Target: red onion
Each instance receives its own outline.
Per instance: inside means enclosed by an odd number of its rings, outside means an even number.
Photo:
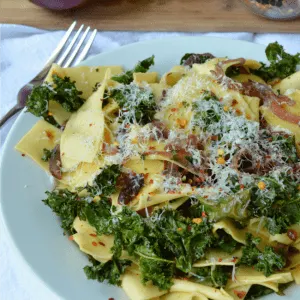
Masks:
[[[30,0],[31,2],[35,4],[49,9],[58,10],[63,10],[73,8],[85,2],[87,0]]]

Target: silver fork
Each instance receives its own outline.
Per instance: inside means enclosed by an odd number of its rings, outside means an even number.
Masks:
[[[68,29],[64,36],[60,41],[56,48],[50,56],[42,70],[29,82],[20,89],[17,96],[17,103],[12,109],[8,111],[0,121],[0,127],[10,118],[18,112],[25,107],[26,101],[28,96],[31,92],[33,88],[37,85],[41,84],[49,71],[52,65],[57,59],[61,55],[56,63],[60,66],[65,68],[73,65],[75,66],[85,58],[92,44],[97,33],[96,29],[92,32],[85,45],[81,52],[79,51],[85,40],[90,30],[90,27],[87,27],[84,32],[80,38],[79,37],[85,25],[81,25],[77,32],[75,34],[73,38],[70,37],[76,25],[76,21],[74,21]],[[63,50],[67,44],[70,39],[69,44],[63,52]],[[78,56],[75,62],[74,63],[74,59]],[[78,41],[75,47],[76,40]]]

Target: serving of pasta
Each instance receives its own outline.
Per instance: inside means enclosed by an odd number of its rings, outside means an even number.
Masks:
[[[210,53],[186,53],[178,64],[160,77],[158,73],[149,71],[154,62],[154,55],[139,62],[132,70],[125,71],[119,66],[107,66],[63,68],[53,65],[43,84],[34,88],[27,101],[27,111],[40,118],[15,147],[23,156],[29,157],[54,178],[56,183],[53,191],[47,191],[43,202],[60,218],[60,224],[70,241],[88,256],[90,263],[83,269],[88,278],[122,287],[130,300],[160,299],[165,300],[225,300],[256,299],[271,293],[282,295],[291,283],[300,284],[300,72],[296,70],[300,62],[300,54],[293,55],[286,53],[278,43],[271,43],[266,50],[269,65],[249,58],[216,57]]]

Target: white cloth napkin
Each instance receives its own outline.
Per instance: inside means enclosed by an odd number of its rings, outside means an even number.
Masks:
[[[0,116],[2,116],[15,104],[17,92],[23,85],[36,75],[64,33],[63,31],[47,31],[25,26],[0,24],[1,43],[0,44],[1,79],[0,94]],[[0,300],[15,300],[56,299],[55,295],[33,277],[34,276],[22,263],[12,249],[6,233],[2,230],[0,237]],[[208,36],[217,36],[250,41],[267,45],[267,44],[276,40],[292,53],[300,52],[300,34],[268,34],[238,33],[183,33],[173,32],[169,33],[163,32],[99,32],[91,49],[89,55],[95,54],[110,50],[126,44],[146,40],[175,36],[199,36],[203,35]],[[15,118],[6,123],[1,132],[1,144],[3,143],[12,124]],[[0,224],[0,229],[4,227]]]

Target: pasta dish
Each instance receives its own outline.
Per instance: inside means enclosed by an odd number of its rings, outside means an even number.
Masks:
[[[122,287],[130,299],[137,300],[157,299],[166,300],[225,300],[256,299],[271,293],[283,295],[286,288],[294,282],[300,285],[300,72],[296,70],[300,62],[300,54],[292,55],[285,52],[282,46],[275,42],[266,47],[268,65],[249,58],[216,57],[210,53],[186,53],[178,64],[159,78],[159,73],[149,70],[154,63],[154,55],[138,62],[132,70],[123,71],[122,66],[107,66],[62,68],[54,64],[42,85],[35,87],[27,100],[27,111],[40,118],[15,147],[23,155],[32,159],[55,179],[55,189],[47,192],[43,201],[58,217],[64,234],[88,256],[90,263],[83,269],[88,279],[93,279]]]

